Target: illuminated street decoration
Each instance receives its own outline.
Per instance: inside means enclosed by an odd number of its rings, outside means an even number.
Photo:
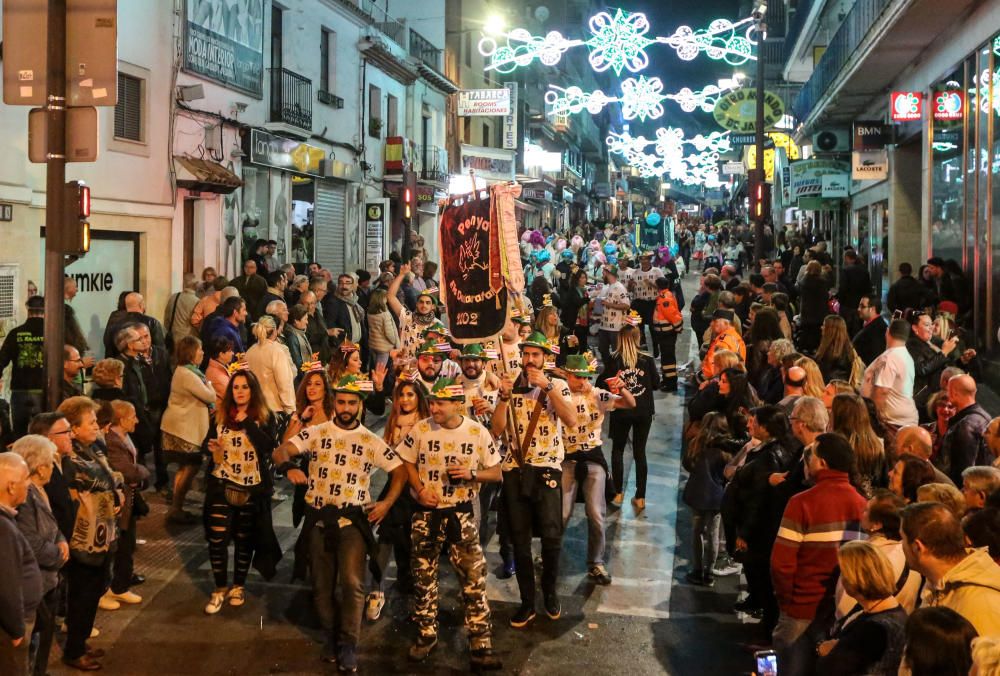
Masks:
[[[755,41],[750,38],[755,29],[752,17],[734,23],[725,19],[716,19],[705,29],[695,30],[688,26],[679,26],[672,35],[661,37],[647,36],[650,26],[645,14],[625,12],[617,8],[613,16],[607,12],[601,12],[591,17],[588,24],[591,35],[586,39],[571,39],[554,30],[543,36],[532,35],[529,31],[519,28],[502,35],[507,44],[502,44],[494,37],[484,36],[479,42],[479,52],[490,60],[485,69],[506,73],[529,65],[536,59],[548,67],[557,64],[564,53],[573,48],[586,45],[590,51],[589,61],[596,73],[612,70],[619,76],[624,69],[636,74],[648,66],[649,58],[646,49],[655,44],[664,44],[675,50],[679,59],[691,61],[703,52],[711,58],[737,66],[756,59],[754,52]],[[739,33],[745,27],[745,33]]]
[[[731,147],[727,132],[714,132],[706,136],[702,135],[686,138],[681,128],[658,128],[654,140],[641,136],[634,137],[627,132],[619,133],[611,132],[606,140],[610,152],[620,155],[644,177],[662,176],[689,185],[703,185],[709,188],[719,187],[724,184],[718,173],[718,164],[721,153],[729,151]],[[685,155],[685,146],[692,146],[697,152]],[[653,152],[648,152],[651,146]]]
[[[567,88],[551,85],[545,95],[545,102],[550,106],[549,115],[573,114],[585,111],[595,115],[609,103],[621,103],[624,120],[638,119],[643,120],[660,118],[664,112],[662,101],[673,100],[686,112],[692,112],[699,108],[705,112],[712,112],[720,95],[726,91],[714,85],[708,85],[703,90],[695,92],[686,87],[673,94],[663,94],[663,84],[659,77],[647,78],[641,75],[637,78],[628,78],[622,81],[620,96],[610,97],[600,90],[586,92],[575,86]]]

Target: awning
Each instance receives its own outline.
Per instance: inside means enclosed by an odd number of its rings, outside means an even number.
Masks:
[[[234,173],[220,164],[213,161],[182,156],[174,156],[177,178],[176,182],[177,186],[196,192],[208,192],[220,194],[229,194],[243,185],[243,181]]]
[[[534,206],[521,200],[515,198],[515,207],[529,213],[535,213],[539,210]]]

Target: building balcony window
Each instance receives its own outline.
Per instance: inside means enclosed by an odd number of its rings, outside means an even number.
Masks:
[[[441,58],[442,50],[435,47],[417,31],[410,29],[409,34],[409,54],[428,66],[436,70],[440,70],[441,66]]]
[[[430,181],[443,182],[448,180],[448,154],[444,148],[430,145],[421,145],[416,147],[414,170],[420,179]]]
[[[284,68],[270,68],[270,122],[285,123],[310,132],[312,128],[312,104],[313,98],[311,80]]]

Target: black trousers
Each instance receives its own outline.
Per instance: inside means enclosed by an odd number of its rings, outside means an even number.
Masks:
[[[779,610],[773,588],[770,566],[771,547],[764,543],[750,543],[744,562],[744,570],[747,580],[749,599],[763,610],[761,629],[765,635],[770,635],[778,620]]]
[[[134,553],[136,545],[136,519],[134,514],[126,530],[120,531],[113,562],[113,572],[110,589],[114,594],[123,594],[129,590],[134,570]]]
[[[561,480],[557,480],[554,487],[547,486],[536,488],[537,494],[529,498],[522,495],[519,477],[520,470],[504,472],[502,493],[509,526],[518,583],[522,605],[534,607],[536,595],[536,583],[531,548],[531,542],[536,524],[541,534],[542,554],[542,569],[541,586],[543,594],[555,594],[557,582],[562,531]]]
[[[56,611],[58,603],[59,587],[56,587],[45,594],[37,609],[30,653],[31,675],[36,676],[44,676],[47,672],[47,668],[56,626]]]
[[[662,329],[657,326],[653,330],[654,339],[659,348],[659,353],[661,364],[661,379],[664,385],[675,388],[677,383],[676,345],[678,333],[672,330],[672,327]]]
[[[67,582],[67,635],[64,653],[65,659],[76,660],[86,653],[86,642],[91,633],[98,608],[99,600],[108,588],[110,568],[112,555],[108,553],[100,565],[89,565],[70,558],[65,567]]]
[[[634,498],[644,499],[645,495],[648,471],[645,451],[653,416],[632,415],[626,416],[612,413],[610,421],[610,432],[612,440],[612,473],[616,494],[622,493],[625,481],[623,455],[629,432],[632,431],[632,444],[634,463],[636,471],[636,489]]]

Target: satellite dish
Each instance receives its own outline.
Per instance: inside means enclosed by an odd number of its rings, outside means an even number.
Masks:
[[[550,11],[543,5],[541,5],[536,8],[534,12],[534,16],[539,22],[544,23],[546,22],[550,15]]]

